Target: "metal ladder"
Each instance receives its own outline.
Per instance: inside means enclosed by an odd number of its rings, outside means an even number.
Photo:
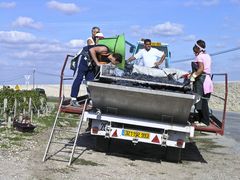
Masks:
[[[72,131],[69,131],[67,132],[76,133],[75,138],[71,138],[74,139],[74,143],[73,144],[70,140],[70,143],[66,143],[58,141],[53,141],[54,136],[56,133],[56,131],[65,131],[57,128],[57,124],[62,117],[60,117],[61,109],[63,101],[63,97],[62,97],[59,105],[57,113],[55,119],[50,136],[48,142],[43,158],[43,162],[44,162],[48,159],[49,159],[68,146],[72,146],[71,151],[70,157],[68,163],[69,167],[70,166],[73,160],[73,157],[75,152],[77,141],[82,125],[83,119],[83,115],[87,107],[87,103],[88,99],[87,98],[84,102],[83,110],[82,111],[82,115],[80,114],[79,120],[78,127],[76,132]],[[60,149],[60,150],[53,154],[48,156],[48,154],[51,144],[54,144],[52,143],[60,144],[64,144],[64,147]],[[70,119],[74,119],[72,118],[67,118]]]

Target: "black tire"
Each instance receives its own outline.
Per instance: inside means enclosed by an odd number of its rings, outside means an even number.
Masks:
[[[110,139],[108,138],[106,138],[102,136],[96,136],[95,139],[96,137],[95,142],[95,150],[98,151],[103,152],[107,152],[109,151]]]
[[[174,162],[179,163],[181,162],[181,150],[183,149],[179,148],[171,147],[166,147],[166,150],[165,155],[166,161]]]

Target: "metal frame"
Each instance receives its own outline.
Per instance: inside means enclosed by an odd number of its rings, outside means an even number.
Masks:
[[[50,135],[48,143],[43,157],[43,161],[42,159],[43,162],[46,161],[47,157],[47,154],[49,150],[53,136],[53,134],[54,134],[57,122],[60,112],[60,108],[63,101],[63,97],[60,102],[60,105],[58,109],[57,115],[56,115],[52,130]]]
[[[190,125],[176,124],[172,124],[159,121],[155,121],[147,119],[133,118],[118,116],[103,114],[102,113],[100,117],[98,116],[100,115],[86,111],[83,115],[84,117],[84,121],[86,121],[88,119],[99,119],[104,121],[120,123],[139,126],[145,127],[149,127],[161,129],[170,130],[174,131],[190,133],[191,137],[193,137],[194,133],[194,127],[193,127]]]
[[[75,152],[76,145],[79,134],[82,126],[83,119],[83,115],[81,115],[79,125],[78,123],[78,127],[75,138],[72,150],[69,161],[68,165],[70,166],[72,162],[73,156]],[[83,112],[86,110],[87,104],[88,99],[86,99],[84,103]]]
[[[58,110],[55,119],[52,129],[47,145],[43,158],[43,162],[47,160],[49,158],[54,155],[54,154],[47,157],[51,144],[52,143],[65,144],[66,146],[66,143],[60,142],[55,142],[51,141],[53,140],[54,133],[57,129],[57,122],[60,118],[59,116],[61,112],[67,113],[78,114],[82,114],[85,110],[89,108],[87,102],[88,104],[88,96],[85,100],[84,98],[84,104],[80,104],[82,105],[80,107],[64,106],[62,105],[65,97],[64,98],[63,89],[63,84],[64,80],[71,80],[74,78],[65,78],[64,76],[64,72],[67,62],[68,61],[70,57],[75,57],[71,55],[67,55],[65,59],[64,64],[61,71],[60,88],[59,95],[59,99]],[[70,145],[72,145],[72,149],[69,160],[68,165],[71,165],[75,151],[77,141],[82,125],[83,120],[83,116],[82,115],[79,119],[79,122],[77,130],[75,133],[75,136],[74,143]]]
[[[211,132],[222,135],[224,135],[224,130],[226,119],[226,109],[227,105],[228,89],[228,77],[226,73],[220,73],[216,74],[212,74],[212,80],[214,76],[224,76],[225,84],[225,95],[224,97],[220,97],[216,96],[214,97],[217,97],[223,100],[224,101],[224,105],[223,110],[222,120],[220,121],[216,118],[213,116],[211,117],[210,115],[210,125],[205,127],[206,126],[200,126],[194,125],[196,130],[198,131]],[[213,93],[212,95],[214,95]]]
[[[183,148],[185,147],[185,141],[184,141],[182,146],[180,147],[177,144],[177,140],[182,138],[183,140],[187,137],[193,137],[194,135],[194,127],[190,125],[176,124],[165,123],[160,121],[154,121],[147,119],[131,118],[127,117],[104,114],[99,115],[97,112],[90,112],[86,111],[83,115],[84,116],[83,120],[87,122],[87,119],[92,119],[92,125],[91,134],[94,135],[103,136],[106,138],[110,138],[121,139],[131,141],[135,144],[139,142],[154,144],[165,146],[169,146],[174,147]],[[117,123],[125,125],[131,125],[152,128],[162,130],[164,130],[164,133],[151,132],[145,131],[146,132],[150,133],[150,137],[149,139],[145,139],[134,137],[130,137],[122,136],[121,133],[124,129],[125,128],[114,127],[113,128],[112,123]],[[110,125],[106,126],[105,130],[98,131],[98,133],[94,133],[93,129],[95,125],[94,121],[99,121],[99,123],[102,121],[108,122],[109,124]],[[159,143],[156,143],[151,140],[156,136],[157,136],[159,140]],[[114,132],[118,134],[118,136],[113,136]],[[169,139],[169,134],[171,134],[171,135]],[[169,132],[167,133],[165,135],[165,132]]]
[[[64,72],[67,62],[71,56],[71,58],[75,57],[72,55],[70,55],[68,54],[65,59],[61,72],[60,80],[60,84],[59,97],[59,104],[60,102],[60,101],[63,95],[63,91],[62,93],[63,89],[63,81],[65,80],[69,80],[67,79],[71,80],[73,78],[70,78],[64,79]]]

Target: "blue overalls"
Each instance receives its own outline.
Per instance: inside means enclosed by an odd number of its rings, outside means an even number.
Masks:
[[[77,98],[80,86],[82,82],[84,75],[86,81],[93,81],[96,73],[96,65],[94,66],[91,59],[89,52],[90,49],[97,46],[104,46],[106,47],[108,52],[109,52],[109,50],[107,46],[103,45],[91,45],[89,46],[85,46],[82,50],[79,56],[78,60],[80,61],[77,70],[77,75],[76,75],[72,86],[71,93],[71,97],[76,98]],[[107,59],[109,63],[109,61],[106,57],[105,60]]]

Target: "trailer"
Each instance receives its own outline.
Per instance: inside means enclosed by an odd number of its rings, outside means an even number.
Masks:
[[[75,56],[67,55],[65,59],[61,73],[58,109],[43,159],[45,161],[55,155],[69,147],[72,149],[70,154],[69,165],[73,162],[75,150],[82,126],[83,122],[87,121],[91,122],[91,135],[97,137],[96,139],[111,141],[110,139],[130,141],[135,145],[139,143],[145,143],[157,145],[166,148],[166,156],[168,160],[180,162],[181,158],[181,151],[189,140],[189,138],[194,137],[194,130],[210,132],[222,135],[224,134],[224,128],[226,112],[227,93],[227,74],[213,74],[212,78],[215,76],[225,76],[225,91],[223,97],[211,95],[223,101],[223,110],[222,119],[218,118],[212,113],[210,115],[210,126],[204,127],[199,127],[195,122],[198,113],[194,112],[193,105],[198,101],[200,97],[192,92],[190,87],[180,83],[172,83],[140,79],[133,79],[126,77],[121,77],[113,75],[114,70],[113,67],[106,65],[101,65],[99,78],[91,82],[86,82],[90,91],[90,95],[78,97],[78,101],[82,103],[80,107],[69,106],[70,101],[64,92],[64,87],[65,81],[74,80],[67,72],[66,68],[71,60]],[[125,45],[122,43],[130,44],[133,53],[139,50],[141,43],[136,47],[126,41],[123,35],[111,38],[105,38],[102,43],[108,45],[112,52],[117,52],[121,54],[125,57]],[[67,119],[60,115],[68,113],[79,115],[77,128],[75,131],[65,130],[60,126],[58,127],[61,120]],[[57,138],[60,131],[65,131],[71,133],[75,133],[75,137],[69,141],[59,142]],[[53,153],[49,153],[51,144],[65,145],[58,151]],[[170,57],[170,53],[167,45],[157,43],[155,46],[167,48],[167,55],[168,59],[164,64],[169,67],[168,61]],[[121,70],[125,66],[125,61],[117,67]],[[169,78],[165,70],[163,70],[166,75],[164,78]],[[71,121],[73,118],[67,118]]]
[[[91,135],[97,136],[101,136],[107,139],[112,139],[110,138],[132,141],[135,145],[140,142],[154,144],[166,147],[171,147],[176,148],[179,150],[185,147],[186,142],[188,142],[189,138],[194,136],[194,127],[188,121],[192,106],[197,100],[197,95],[188,92],[181,85],[177,85],[139,80],[134,80],[108,75],[111,71],[111,67],[107,65],[102,65],[100,73],[100,79],[96,81],[87,83],[90,92],[93,105],[92,109],[83,113],[83,121],[92,121],[91,130]],[[133,87],[115,84],[112,82],[118,82],[123,80],[135,84],[141,84],[141,87]],[[141,88],[145,85],[153,88]],[[180,153],[176,160],[180,161]]]

